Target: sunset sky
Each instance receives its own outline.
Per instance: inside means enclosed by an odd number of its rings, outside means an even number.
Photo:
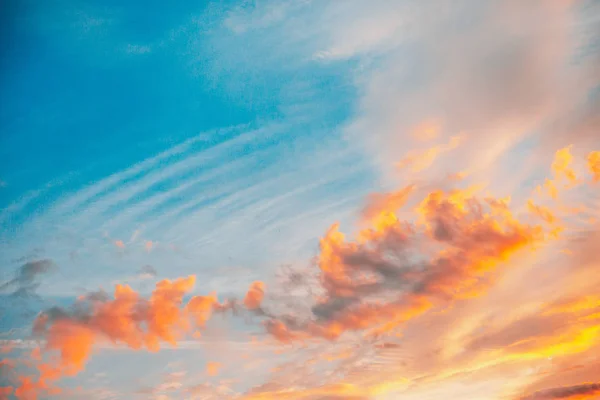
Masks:
[[[0,400],[84,399],[315,400],[600,400],[600,0],[259,0],[221,1],[7,0],[0,11]]]

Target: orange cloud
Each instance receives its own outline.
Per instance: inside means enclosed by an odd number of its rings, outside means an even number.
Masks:
[[[462,139],[458,137],[452,137],[450,141],[445,145],[436,146],[426,150],[418,152],[411,152],[403,159],[396,164],[397,167],[401,169],[410,168],[412,172],[420,172],[430,167],[440,155],[458,147]]]
[[[590,295],[583,295],[583,296],[560,301],[554,303],[548,306],[544,312],[544,315],[569,314],[585,312],[600,309],[600,296]]]
[[[536,190],[540,195],[544,189],[550,197],[554,199],[558,199],[560,181],[566,181],[562,188],[570,189],[582,182],[578,179],[575,171],[572,167],[573,161],[573,156],[571,153],[572,146],[568,146],[556,151],[551,167],[553,179],[546,179],[543,185],[537,186]],[[595,151],[588,153],[587,160],[587,166],[592,174],[592,179],[596,182],[600,181],[600,152]]]
[[[19,385],[13,389],[13,393],[16,398],[20,400],[37,400],[40,393],[42,393],[54,396],[61,394],[61,389],[48,384],[43,376],[36,380],[30,377],[24,376],[19,378]]]
[[[217,376],[221,367],[221,364],[217,362],[208,362],[206,366],[206,374],[212,377]]]
[[[121,249],[125,248],[125,244],[124,243],[122,240],[116,240],[114,243],[116,247],[120,248]]]
[[[363,220],[368,223],[372,222],[383,214],[389,212],[394,212],[403,207],[414,189],[414,185],[410,185],[397,191],[383,194],[374,194],[369,197],[367,206],[363,209],[362,216]]]
[[[64,375],[74,375],[83,370],[94,344],[97,339],[96,334],[92,329],[88,327],[69,320],[57,320],[52,323],[49,328],[46,335],[46,350],[54,350],[58,351],[60,359],[60,366]]]
[[[600,383],[586,383],[574,386],[561,387],[543,390],[521,398],[521,400],[595,400],[600,394]]]
[[[415,139],[423,141],[427,141],[432,140],[438,137],[440,133],[441,129],[440,123],[434,120],[429,120],[415,126],[412,130],[412,135]]]
[[[244,400],[276,400],[280,399],[284,400],[311,400],[315,399],[324,400],[369,400],[376,390],[369,388],[362,388],[356,385],[349,383],[336,383],[308,389],[286,389],[267,392],[249,394],[244,396]]]
[[[549,180],[551,179],[546,179],[543,186],[546,190],[549,196],[553,199],[557,199],[558,197],[558,190],[554,182],[555,181]],[[541,187],[540,190],[541,192]]]
[[[589,169],[593,176],[593,180],[596,182],[600,182],[600,151],[594,151],[590,153],[589,154],[587,158],[588,169]]]
[[[0,360],[0,368],[11,368],[11,369],[15,367],[15,361],[12,359],[4,359]]]
[[[263,282],[257,281],[252,283],[244,299],[244,304],[248,309],[252,310],[260,308],[262,302],[264,297],[264,290],[265,286]]]
[[[195,323],[197,327],[203,327],[210,318],[214,309],[219,306],[217,299],[215,294],[212,294],[208,296],[194,296],[188,303],[186,307],[186,311],[194,318]]]
[[[270,320],[265,323],[265,325],[267,332],[280,342],[287,343],[305,338],[306,336],[299,332],[295,332],[289,329],[282,321],[276,320]]]
[[[14,350],[14,345],[11,343],[12,344],[8,344],[0,346],[0,354],[4,354],[9,353]]]
[[[14,394],[17,399],[28,400],[37,400],[37,393],[44,388],[40,386],[40,385],[33,381],[33,379],[29,377],[22,377],[18,380],[20,380],[20,385],[14,390]]]
[[[486,275],[497,268],[514,254],[544,239],[544,228],[520,222],[512,215],[506,201],[494,199],[479,200],[474,195],[476,187],[464,190],[430,192],[417,208],[418,222],[401,221],[391,212],[385,210],[382,219],[374,221],[375,225],[358,233],[359,241],[347,241],[335,223],[320,241],[320,254],[317,260],[321,275],[321,283],[327,295],[311,309],[317,320],[304,325],[282,321],[270,322],[268,329],[275,337],[283,341],[289,341],[309,336],[335,339],[346,331],[372,329],[375,334],[386,332],[432,308],[436,302],[469,298],[485,291],[490,282]],[[383,295],[389,300],[381,300]]]
[[[47,391],[53,389],[47,384],[64,376],[74,376],[84,369],[95,345],[101,341],[124,345],[133,349],[145,348],[151,351],[159,350],[161,342],[176,345],[178,341],[194,327],[201,328],[214,310],[223,310],[227,308],[218,303],[215,296],[193,296],[187,304],[183,305],[183,297],[193,289],[195,282],[194,275],[173,280],[163,280],[157,283],[149,299],[143,298],[128,285],[116,285],[113,298],[93,297],[80,299],[73,312],[69,312],[59,309],[52,309],[38,317],[34,325],[34,333],[43,336],[46,340],[42,355],[34,358],[40,358],[45,354],[57,354],[56,362],[38,365],[39,379],[25,376],[20,378],[20,383],[15,390],[15,395],[19,398],[34,398],[39,391]]]
[[[379,337],[402,327],[406,347],[415,353],[407,370],[423,383],[478,372],[483,378],[494,368],[528,366],[533,370],[550,359],[592,354],[600,346],[600,303],[593,280],[579,293],[566,283],[556,286],[578,295],[545,302],[548,298],[515,292],[511,307],[497,301],[483,302],[497,286],[515,269],[510,262],[520,253],[534,254],[552,239],[559,220],[552,209],[528,200],[524,214],[513,213],[510,198],[481,197],[479,187],[450,190],[432,190],[420,199],[412,216],[399,218],[396,213],[415,192],[413,185],[396,191],[372,196],[362,215],[364,226],[352,235],[341,233],[338,223],[331,226],[319,241],[319,252],[312,266],[319,279],[307,318],[294,313],[277,313],[277,303],[271,310],[265,299],[265,284],[259,281],[252,283],[242,302],[247,310],[258,310],[268,334],[282,343],[332,341],[349,332],[359,331],[366,340],[360,345],[377,347]],[[201,335],[194,329],[203,327],[214,313],[237,307],[236,299],[220,304],[216,295],[194,296],[186,303],[183,299],[194,289],[195,277],[159,281],[149,298],[145,298],[127,285],[117,285],[112,295],[82,297],[71,311],[51,309],[36,320],[34,331],[46,340],[41,353],[31,352],[40,376],[22,378],[12,389],[17,397],[27,399],[57,390],[51,385],[61,377],[74,375],[82,370],[100,341],[136,349],[159,350],[164,343],[175,345],[188,334]],[[309,383],[305,389],[297,387],[254,392],[245,398],[267,399],[364,398],[384,393],[400,381],[396,369],[385,375],[378,369],[378,383]],[[590,384],[535,392],[522,399],[591,399],[598,395]],[[558,151],[553,166],[554,180],[548,180],[545,188],[555,190],[561,179],[573,183],[578,181],[571,167],[570,150],[566,148]],[[206,375],[217,376],[221,367],[220,363],[210,362],[206,364]],[[588,249],[580,252],[572,241],[574,255],[593,255],[597,241]],[[461,306],[478,317],[466,322],[461,319]],[[540,286],[548,281],[547,275],[557,272],[547,267],[540,274]],[[531,383],[533,371],[528,373],[517,388],[521,389]],[[526,392],[510,388],[502,398]],[[446,330],[454,332],[462,324],[460,334],[446,336]],[[568,262],[591,264],[573,256]],[[531,214],[542,220],[531,222]],[[594,263],[587,277],[593,277]]]
[[[0,400],[8,400],[9,396],[12,394],[14,389],[12,387],[8,387],[0,386]]]
[[[496,326],[492,325],[484,328],[475,329],[466,342],[460,344],[463,356],[468,355],[479,358],[487,366],[505,363],[521,363],[533,365],[538,361],[556,358],[562,359],[578,355],[584,355],[597,349],[600,343],[600,303],[595,295],[582,295],[558,300],[544,306],[531,308],[529,312],[516,318],[512,317],[507,318],[505,322]],[[528,308],[530,304],[523,304],[522,308]]]
[[[559,150],[555,153],[555,157],[552,166],[552,170],[557,180],[558,179],[564,178],[574,184],[578,181],[575,173],[571,166],[573,158],[571,151],[572,146],[569,146]]]
[[[527,204],[529,211],[533,214],[539,217],[546,222],[550,224],[554,224],[556,222],[556,218],[552,211],[546,207],[541,206],[534,204],[532,200],[529,200]]]

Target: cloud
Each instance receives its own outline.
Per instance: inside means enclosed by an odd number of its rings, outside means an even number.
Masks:
[[[534,204],[533,201],[529,200],[527,204],[528,208],[531,213],[536,215],[540,217],[541,219],[550,224],[552,224],[556,221],[556,217],[554,215],[548,208]]]
[[[368,203],[363,210],[362,215],[364,220],[371,223],[373,220],[386,212],[394,212],[401,208],[405,204],[408,199],[408,196],[413,192],[414,186],[411,185],[394,192],[380,194],[378,193],[370,195],[368,199]]]
[[[587,399],[592,400],[598,395],[600,394],[600,383],[587,383],[579,385],[567,387],[562,387],[543,390],[521,398],[523,400],[553,400],[557,399],[576,400],[583,400]]]
[[[35,348],[28,363],[33,362],[38,371],[38,377],[23,375],[14,387],[16,393],[26,393],[33,396],[37,393],[45,393],[57,389],[52,384],[64,376],[75,376],[85,369],[95,347],[103,344],[121,345],[134,350],[146,350],[155,352],[165,345],[176,347],[186,336],[203,328],[214,312],[222,313],[231,310],[236,311],[236,299],[231,299],[220,304],[214,293],[207,296],[195,295],[185,302],[183,298],[193,290],[196,279],[194,275],[173,280],[164,279],[158,282],[147,300],[127,285],[116,284],[113,296],[103,292],[96,292],[79,298],[77,302],[69,309],[54,307],[40,314],[36,319],[33,326],[33,333],[37,338],[46,340],[42,348]],[[260,306],[263,286],[261,282],[254,282],[248,292],[252,294],[247,308],[252,310],[254,306]],[[212,362],[207,364],[207,373],[211,376],[216,375],[220,367],[220,363]]]
[[[206,371],[207,375],[213,377],[218,375],[219,371],[221,368],[221,364],[217,362],[208,362],[206,366]]]
[[[368,7],[359,2],[328,5],[319,20],[326,28],[324,33],[318,32],[324,55],[329,54],[334,58],[357,58],[360,62],[355,81],[359,89],[358,111],[346,128],[349,139],[364,142],[388,180],[395,183],[405,177],[393,168],[400,160],[417,160],[427,166],[439,151],[434,148],[418,157],[412,149],[420,144],[418,131],[445,141],[458,134],[463,138],[461,145],[429,171],[429,176],[438,176],[450,166],[457,171],[470,171],[481,177],[502,173],[506,179],[520,179],[503,165],[497,165],[498,160],[532,136],[552,149],[571,143],[590,143],[596,112],[590,110],[588,93],[597,83],[597,56],[584,57],[574,63],[572,49],[587,40],[584,33],[589,23],[581,2],[542,1],[518,2],[464,0],[457,2],[394,3],[378,1]],[[349,33],[348,28],[369,25],[368,41]],[[540,146],[535,150],[538,155],[549,148]],[[542,25],[536,22],[541,16],[547,23]]]
[[[357,377],[381,382],[381,393],[390,393],[388,398],[435,399],[447,388],[449,393],[462,393],[470,398],[501,398],[502,393],[516,393],[531,380],[531,369],[551,359],[569,359],[589,356],[600,344],[598,303],[593,294],[597,289],[598,279],[590,274],[596,262],[589,257],[596,235],[588,230],[579,239],[569,235],[566,242],[555,234],[560,210],[567,205],[550,199],[543,208],[529,200],[519,205],[506,198],[496,198],[484,195],[479,187],[442,190],[426,187],[412,190],[413,207],[402,212],[408,219],[402,220],[395,214],[405,201],[404,192],[398,205],[373,207],[369,225],[358,231],[352,241],[340,232],[339,224],[334,224],[321,239],[319,253],[312,266],[321,274],[310,317],[301,316],[301,311],[277,314],[270,302],[280,300],[270,298],[264,304],[267,332],[284,344],[299,342],[306,347],[322,339],[340,342],[358,340],[348,332],[354,331],[368,340],[359,342],[359,348],[370,348],[380,337],[385,340],[402,331],[401,345],[405,350],[387,374],[356,366]],[[403,373],[411,374],[414,385],[402,389],[382,388]],[[577,257],[558,258],[549,251],[557,246],[569,246]],[[574,214],[561,214],[561,227],[572,228]],[[282,395],[276,389],[264,390],[264,397]],[[289,393],[290,398],[303,398],[303,391]],[[338,367],[333,367],[332,374],[349,372]],[[364,360],[366,366],[376,365],[371,357]],[[586,191],[585,187],[577,186],[573,191]],[[366,394],[368,383],[359,385]],[[391,191],[389,197],[405,190]],[[537,279],[535,286],[527,283]]]
[[[600,182],[600,151],[594,151],[589,153],[588,158],[587,156],[588,167],[593,176],[593,180],[596,182]]]
[[[556,200],[560,194],[572,189],[583,182],[577,175],[573,167],[572,145],[568,146],[560,149],[555,152],[551,167],[552,175],[552,179],[546,178],[543,185],[538,186],[536,189],[539,195],[545,192],[553,199]],[[531,204],[530,209],[549,222],[547,218],[554,219],[547,213],[549,211]]]
[[[153,266],[149,265],[143,265],[138,272],[138,276],[143,279],[148,279],[153,278],[157,276],[157,272],[155,268]]]
[[[413,172],[419,172],[426,169],[431,166],[440,155],[456,148],[460,142],[461,138],[457,136],[452,138],[447,145],[433,147],[421,152],[411,152],[404,158],[397,163],[396,166],[401,169],[409,169]]]
[[[578,2],[541,1],[427,1],[419,2],[309,2],[285,3],[262,14],[261,4],[229,17],[225,26],[239,36],[245,50],[264,49],[252,41],[268,26],[268,43],[278,43],[257,64],[290,56],[314,66],[351,69],[359,97],[344,132],[351,143],[366,148],[386,178],[369,177],[383,192],[371,195],[360,217],[363,227],[354,235],[346,234],[345,210],[354,207],[364,188],[346,176],[365,171],[357,153],[324,144],[322,153],[295,159],[288,171],[272,166],[259,173],[232,177],[237,171],[252,171],[270,152],[245,152],[259,140],[278,142],[288,125],[248,131],[246,126],[218,134],[228,139],[216,146],[212,136],[201,136],[59,200],[34,224],[58,222],[75,227],[78,234],[99,226],[125,238],[139,220],[163,246],[139,244],[140,255],[152,257],[153,266],[168,261],[171,269],[196,268],[199,258],[212,278],[218,258],[208,260],[196,249],[209,248],[212,255],[234,244],[243,263],[251,264],[252,250],[261,248],[270,262],[288,256],[291,247],[305,245],[306,238],[323,232],[309,278],[317,274],[320,280],[301,295],[279,296],[293,286],[254,281],[242,302],[270,335],[286,345],[275,350],[296,366],[291,387],[264,386],[246,391],[247,398],[340,399],[388,396],[395,399],[508,398],[542,376],[562,376],[554,363],[586,363],[597,350],[599,336],[596,299],[577,296],[564,301],[552,301],[568,292],[592,293],[598,289],[596,252],[598,234],[583,223],[586,214],[565,217],[564,208],[580,206],[566,195],[580,193],[591,210],[598,201],[578,185],[577,151],[596,138],[596,113],[583,103],[597,71],[591,60],[574,64],[570,55],[579,26]],[[111,343],[152,350],[180,344],[180,339],[203,328],[213,313],[239,309],[235,300],[220,303],[214,293],[183,300],[192,291],[193,278],[160,282],[148,300],[128,286],[119,284],[112,296],[99,291],[80,300],[70,309],[50,309],[39,318],[35,329],[47,343],[41,379],[24,378],[18,390],[33,392],[63,376],[81,371],[96,348]],[[555,149],[552,175],[543,188],[551,196],[521,201],[539,181],[541,159],[551,158]],[[350,361],[330,361],[328,346],[352,344]],[[188,394],[224,396],[210,385],[198,385]],[[166,249],[188,250],[189,262],[182,267]],[[257,65],[235,54],[235,62],[255,73]],[[155,278],[156,270],[143,267],[140,274]],[[573,245],[577,234],[586,239],[586,247]],[[595,162],[590,154],[587,168],[595,174]],[[239,159],[223,164],[225,157],[240,153]],[[513,195],[513,201],[496,196],[496,191]],[[557,225],[566,232],[565,237],[553,234]],[[569,246],[570,258],[557,250]],[[399,344],[383,346],[393,337]],[[461,179],[446,179],[456,171]],[[301,176],[292,170],[302,164]],[[287,65],[276,63],[270,71]]]
[[[361,394],[369,392],[369,389],[362,389],[350,383],[337,383],[339,384],[322,385],[324,386],[304,390],[300,389],[286,389],[270,392],[262,392],[250,393],[243,397],[246,400],[273,400],[277,399],[296,400],[369,400],[373,397],[369,394]]]
[[[147,45],[138,45],[128,44],[125,51],[130,54],[134,54],[138,55],[145,54],[152,52],[152,47]]]
[[[195,296],[188,302],[187,307],[188,310],[193,316],[197,327],[204,327],[207,320],[211,317],[213,310],[223,311],[228,306],[219,304],[217,300],[216,295],[212,294],[208,296]]]
[[[583,294],[575,298],[567,299],[561,299],[531,314],[515,320],[496,330],[490,328],[486,334],[473,338],[465,347],[470,351],[494,350],[510,355],[513,359],[517,357],[550,357],[559,355],[564,356],[568,354],[584,352],[600,343],[600,302],[597,298]]]
[[[81,333],[83,337],[88,336],[94,340],[108,340],[117,344],[122,343],[134,349],[146,348],[150,350],[158,349],[161,341],[174,345],[182,334],[190,330],[188,318],[196,316],[197,311],[196,303],[199,296],[193,296],[185,306],[183,302],[183,296],[192,290],[195,282],[195,276],[173,280],[163,280],[158,282],[150,298],[146,300],[126,285],[116,285],[113,297],[108,299],[88,298],[84,304],[76,304],[73,312],[53,308],[38,318],[34,331],[37,334],[45,335],[56,340],[49,340],[48,349],[66,349],[70,344],[62,342],[62,338],[78,336],[60,334],[61,329],[74,330]],[[62,361],[67,364],[72,363],[68,358]],[[86,357],[89,351],[83,351]],[[80,362],[75,365],[81,367]]]
[[[18,268],[13,279],[6,282],[0,286],[0,290],[5,290],[9,288],[14,288],[13,294],[18,295],[33,295],[40,284],[39,279],[43,276],[57,269],[56,265],[52,260],[46,259],[40,259],[42,260],[31,261],[24,264]]]
[[[562,177],[571,183],[577,183],[578,180],[575,173],[571,167],[573,157],[571,153],[571,146],[558,150],[555,155],[555,158],[552,164],[552,170],[556,178],[560,180]]]
[[[362,396],[342,395],[344,396],[332,395],[326,395],[328,396],[324,396],[316,398],[315,400],[369,400],[369,397]]]
[[[562,298],[534,310],[527,302],[520,306],[532,313],[501,308],[503,301],[482,303],[507,275],[520,272],[514,263],[518,255],[535,256],[542,247],[555,243],[551,224],[535,222],[540,212],[525,203],[521,205],[485,195],[478,187],[441,190],[426,186],[388,192],[402,201],[383,201],[373,208],[370,221],[350,238],[341,233],[339,225],[333,224],[320,241],[320,251],[311,267],[320,277],[307,320],[294,307],[290,313],[278,312],[278,297],[264,296],[271,290],[291,290],[292,286],[269,284],[269,291],[260,280],[252,283],[243,302],[246,309],[262,311],[257,316],[272,337],[286,344],[318,345],[322,340],[358,344],[357,348],[376,349],[379,338],[389,339],[401,327],[405,336],[400,343],[413,353],[414,380],[426,388],[453,375],[466,381],[469,373],[482,373],[482,382],[488,382],[494,368],[586,353],[597,347],[599,336],[596,299],[588,295]],[[158,350],[166,345],[174,346],[196,329],[202,329],[213,313],[238,309],[236,300],[219,303],[215,295],[193,296],[187,303],[182,300],[193,288],[194,277],[160,281],[148,300],[126,285],[117,285],[113,296],[99,292],[80,299],[71,309],[53,308],[40,316],[34,330],[47,340],[43,360],[55,353],[60,355],[56,364],[48,363],[38,366],[44,380],[34,379],[29,383],[50,385],[63,375],[75,375],[84,368],[98,344],[120,344],[136,349]],[[364,381],[350,385],[328,374],[324,382],[311,381],[291,392],[266,387],[246,394],[249,399],[272,398],[311,399],[326,396],[373,396],[403,387],[410,393],[416,393],[406,381],[394,381],[392,375],[402,371],[405,364],[391,362],[390,374],[374,373],[354,360],[335,368],[361,371]],[[466,317],[451,312],[472,305],[471,315],[477,315],[494,306],[509,314],[495,320],[480,320],[457,339],[446,341],[445,332],[452,332]],[[589,231],[573,250],[577,255],[592,254],[594,240]],[[403,214],[407,218],[399,219],[398,209],[408,192],[415,201]],[[594,259],[582,259],[580,267],[568,269],[569,276],[575,278]],[[582,288],[563,279],[556,279],[567,287]],[[515,301],[526,293],[536,293],[530,287],[527,291],[520,289]],[[353,336],[349,332],[366,333],[363,339]],[[554,213],[557,205],[550,202],[548,212]],[[332,363],[331,358],[322,353],[323,362]],[[374,364],[374,358],[365,358],[366,365]],[[290,275],[290,283],[299,281]]]
[[[78,294],[71,283],[93,277],[95,286],[108,285],[120,278],[123,265],[133,263],[139,265],[150,263],[157,267],[165,263],[185,274],[205,274],[211,289],[236,291],[245,290],[248,282],[257,279],[257,270],[275,268],[281,261],[295,261],[305,257],[312,249],[309,245],[326,225],[328,216],[344,219],[351,218],[350,211],[356,207],[355,200],[361,197],[371,183],[363,178],[371,168],[351,145],[326,137],[322,147],[315,149],[308,138],[300,137],[293,150],[288,148],[284,163],[279,163],[281,149],[277,147],[278,139],[304,126],[306,122],[275,121],[260,125],[256,124],[239,126],[201,133],[152,157],[79,190],[60,197],[32,219],[26,219],[13,237],[8,237],[3,254],[7,258],[26,246],[44,246],[49,257],[60,263],[62,272],[73,279],[53,282],[52,290],[64,293]],[[206,271],[233,263],[243,264],[250,276],[242,278],[237,276],[216,277]],[[7,221],[22,217],[27,207],[1,212],[0,219]],[[207,266],[201,272],[192,260],[202,258]],[[89,270],[100,264],[104,273],[90,275]],[[64,254],[76,250],[77,262],[66,258]],[[105,251],[109,243],[119,253],[119,257]],[[151,252],[144,251],[144,243],[152,239]],[[131,234],[139,229],[144,233],[135,241]],[[50,235],[44,226],[56,229],[59,234]],[[106,231],[111,243],[99,238]],[[214,226],[211,230],[199,229],[203,226]],[[41,201],[38,196],[31,201]]]
[[[6,387],[2,386],[4,387],[0,387],[0,398],[4,398],[8,399],[9,398],[8,396],[12,394],[13,390],[13,388],[11,387]]]
[[[258,282],[253,282],[244,299],[244,304],[248,309],[253,310],[260,308],[262,302],[264,297],[265,286],[263,282],[257,281]]]
[[[388,331],[439,304],[449,300],[470,298],[484,292],[489,284],[487,275],[507,262],[512,255],[544,240],[544,229],[540,226],[518,221],[503,202],[489,198],[481,200],[468,190],[454,190],[447,192],[439,190],[427,194],[417,208],[416,221],[400,221],[384,207],[382,213],[388,216],[386,223],[359,232],[357,242],[347,241],[335,224],[320,241],[320,253],[317,262],[326,296],[312,308],[316,319],[302,327],[303,333],[294,333],[295,326],[279,322],[272,322],[267,326],[275,336],[285,341],[303,337],[306,333],[327,338],[336,338],[347,330],[359,330],[376,328],[377,331]]]
[[[16,392],[33,392],[37,390],[46,390],[46,382],[52,382],[64,376],[75,376],[84,369],[95,345],[104,342],[122,345],[135,350],[144,349],[157,352],[162,343],[174,345],[194,328],[202,328],[212,309],[219,305],[212,296],[209,303],[204,296],[193,296],[185,305],[182,298],[193,289],[195,282],[194,276],[172,280],[163,280],[158,282],[150,297],[145,299],[127,285],[116,285],[113,297],[93,295],[84,297],[69,310],[54,307],[40,315],[36,320],[33,328],[34,334],[45,339],[43,354],[58,354],[57,363],[42,363],[37,366],[40,375],[37,381],[29,377],[23,377],[21,383],[15,388]]]

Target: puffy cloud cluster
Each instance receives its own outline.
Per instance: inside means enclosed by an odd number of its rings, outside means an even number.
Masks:
[[[391,202],[381,201],[374,208],[379,210],[372,227],[360,231],[357,240],[349,242],[334,224],[320,241],[320,252],[317,263],[321,273],[321,283],[327,295],[313,306],[314,321],[300,326],[293,321],[273,320],[267,324],[269,330],[275,337],[285,341],[311,336],[333,339],[349,330],[375,329],[377,333],[386,332],[439,304],[447,301],[475,296],[489,285],[490,273],[507,261],[518,251],[529,248],[545,239],[543,226],[516,220],[505,201],[490,198],[478,199],[470,190],[432,191],[416,207],[417,221],[401,221],[385,204],[398,205],[397,198],[404,198],[409,189],[402,189],[400,197],[395,193],[382,196],[381,199],[395,199]]]
[[[478,186],[452,190],[425,190],[411,185],[394,192],[371,196],[372,203],[364,209],[362,221],[370,225],[348,240],[335,223],[320,240],[320,251],[315,263],[320,273],[321,296],[317,296],[309,321],[289,315],[271,316],[265,325],[272,336],[284,343],[312,341],[316,338],[337,339],[347,331],[365,331],[378,335],[403,327],[402,347],[416,359],[404,370],[405,359],[397,359],[389,374],[378,372],[379,379],[393,387],[401,371],[415,374],[413,384],[396,392],[395,398],[408,399],[439,398],[445,390],[449,393],[462,393],[457,387],[472,388],[495,385],[495,379],[504,382],[510,374],[504,368],[514,368],[530,378],[517,378],[501,392],[499,385],[490,399],[511,391],[520,392],[525,382],[536,382],[538,375],[530,375],[532,367],[554,359],[590,362],[589,355],[600,349],[600,303],[596,294],[600,283],[594,272],[598,265],[592,256],[599,236],[589,229],[574,236],[557,234],[573,226],[566,223],[565,202],[551,196],[542,199],[544,206],[530,200],[520,205],[511,204],[511,200],[482,195]],[[552,179],[561,190],[580,188],[583,181],[569,146],[556,151],[551,167]],[[575,399],[594,399],[597,393],[559,390],[524,391],[535,394],[525,398],[546,399],[552,394]],[[538,265],[536,259],[545,259],[557,246],[573,246],[562,258],[551,257],[556,266]],[[312,399],[311,395],[327,386],[316,389],[284,391],[292,399]],[[372,376],[359,365],[350,368],[363,378]],[[565,375],[559,367],[545,372],[549,378]],[[354,394],[369,394],[369,384],[363,384]],[[582,381],[575,376],[568,381],[576,389]],[[278,390],[264,391],[265,397],[281,395]],[[398,215],[412,215],[412,219],[400,219]],[[410,204],[410,210],[397,210]],[[518,260],[531,260],[523,266]],[[586,376],[593,376],[593,367]]]
[[[41,353],[38,348],[32,355],[38,371],[37,378],[32,376],[20,376],[14,390],[16,397],[26,399],[35,399],[38,393],[48,393],[58,390],[51,384],[64,376],[74,376],[83,370],[96,345],[102,343],[110,343],[127,347],[136,350],[145,349],[149,351],[157,351],[165,344],[176,346],[179,341],[196,329],[201,329],[210,318],[213,312],[223,312],[236,307],[235,300],[219,304],[216,295],[200,296],[192,296],[186,303],[183,298],[193,290],[195,283],[195,275],[173,280],[164,279],[157,283],[149,298],[145,298],[127,285],[116,285],[113,296],[100,292],[81,297],[70,309],[53,308],[43,313],[36,319],[33,329],[34,334],[46,341]],[[256,291],[263,286],[256,282],[251,288],[248,296],[253,299],[248,308],[252,309],[260,302]],[[209,369],[212,373],[216,373],[216,365],[211,365]],[[44,361],[45,355],[56,362]]]

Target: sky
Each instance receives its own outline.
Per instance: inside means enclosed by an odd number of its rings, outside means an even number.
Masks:
[[[0,399],[437,400],[600,400],[600,160],[600,1],[594,0],[276,0],[147,2],[9,0],[2,3],[0,79]]]

